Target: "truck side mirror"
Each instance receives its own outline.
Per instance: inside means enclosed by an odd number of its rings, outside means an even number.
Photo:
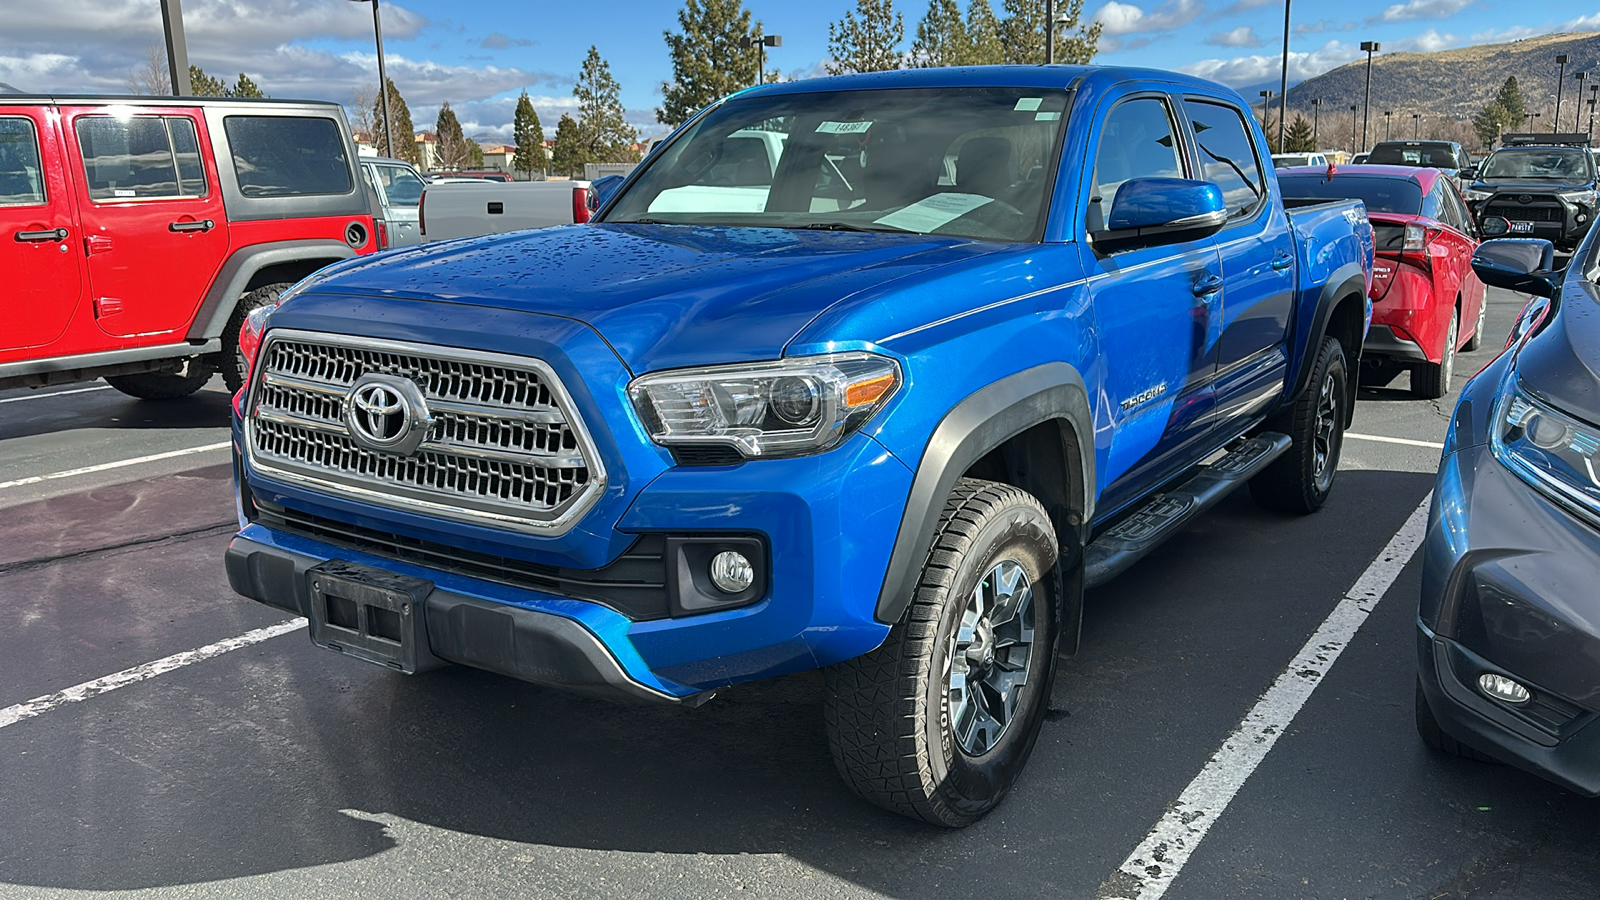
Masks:
[[[1553,297],[1559,288],[1560,274],[1554,270],[1554,248],[1552,242],[1541,239],[1516,238],[1499,238],[1480,243],[1471,261],[1472,269],[1484,284],[1547,298]]]
[[[1458,177],[1464,180],[1474,180],[1477,176],[1477,167],[1469,165],[1458,170]]]
[[[1227,207],[1219,187],[1211,182],[1173,178],[1142,178],[1125,181],[1117,190],[1104,230],[1092,235],[1096,247],[1108,252],[1132,247],[1175,243],[1208,237],[1221,229],[1228,219]]]
[[[595,179],[591,184],[592,195],[594,199],[593,209],[598,209],[602,207],[608,202],[621,186],[625,178],[619,175],[607,175]]]

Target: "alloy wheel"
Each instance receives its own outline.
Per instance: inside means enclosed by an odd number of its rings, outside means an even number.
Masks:
[[[994,565],[967,598],[947,648],[945,678],[947,713],[957,743],[967,756],[979,756],[993,748],[1008,731],[1019,711],[1033,653],[1035,617],[1033,587],[1021,564],[1006,558]]]

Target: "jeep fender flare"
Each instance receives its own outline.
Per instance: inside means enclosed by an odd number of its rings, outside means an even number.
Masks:
[[[1058,542],[1074,550],[1082,542],[1093,515],[1095,465],[1092,420],[1085,381],[1077,370],[1065,362],[1050,362],[1010,375],[971,394],[955,405],[936,426],[916,470],[875,611],[875,619],[886,624],[897,623],[910,603],[932,543],[941,513],[956,481],[980,459],[1010,439],[1038,425],[1056,420],[1071,432],[1079,452],[1066,463],[1075,470],[1063,474],[1081,493],[1081,506],[1071,524],[1079,533],[1058,536]]]
[[[231,254],[219,270],[193,320],[187,339],[204,340],[220,337],[236,306],[254,276],[262,270],[275,265],[322,261],[319,266],[356,256],[357,252],[342,241],[330,239],[306,239],[266,243],[245,247]]]
[[[1290,389],[1282,401],[1289,404],[1305,390],[1311,378],[1317,351],[1323,336],[1327,335],[1332,315],[1341,301],[1354,295],[1361,302],[1365,302],[1367,287],[1366,273],[1357,262],[1351,262],[1337,268],[1322,287],[1313,316],[1312,325],[1306,336],[1293,378],[1289,381]],[[1353,372],[1359,368],[1361,347],[1365,334],[1356,334],[1354,338],[1354,353],[1349,360]],[[1347,407],[1353,411],[1354,404],[1350,402]],[[1356,388],[1351,387],[1351,401]],[[1355,386],[1356,380],[1351,378],[1351,384]]]

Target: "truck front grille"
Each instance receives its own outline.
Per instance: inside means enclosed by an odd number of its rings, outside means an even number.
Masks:
[[[1562,222],[1564,217],[1564,208],[1558,204],[1538,205],[1528,205],[1505,203],[1492,203],[1484,210],[1484,215],[1505,218],[1509,220],[1541,222]]]
[[[559,377],[542,360],[416,344],[280,330],[271,332],[257,359],[246,425],[249,459],[260,472],[318,491],[463,522],[537,533],[561,533],[598,496],[604,485],[604,469]],[[420,432],[407,448],[375,447],[372,434],[358,435],[354,396],[370,376],[388,376],[388,386],[407,381],[418,389],[403,409],[419,416],[394,430]]]

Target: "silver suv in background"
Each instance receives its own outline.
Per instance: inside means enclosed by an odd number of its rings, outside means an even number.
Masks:
[[[382,218],[386,221],[388,247],[408,246],[422,242],[419,227],[419,203],[426,182],[417,170],[405,161],[379,157],[364,157],[360,160],[361,170],[376,194],[381,205]]]

